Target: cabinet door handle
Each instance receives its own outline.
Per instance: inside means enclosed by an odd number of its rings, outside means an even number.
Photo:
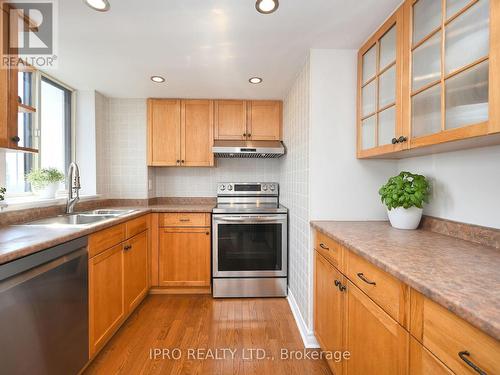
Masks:
[[[323,249],[329,251],[330,249],[329,247],[322,243],[321,242],[319,246]]]
[[[180,164],[180,160],[176,160],[176,165],[179,165]]]
[[[376,285],[376,282],[372,281],[371,281],[365,277],[363,273],[357,273],[357,276],[363,281],[368,284],[372,285]]]
[[[178,220],[181,222],[188,222],[191,220],[188,218],[182,218]]]
[[[393,143],[391,144],[397,144],[399,142],[397,138],[392,138],[391,142]]]
[[[132,249],[132,245],[125,245],[124,248],[125,251],[127,251],[131,249]]]
[[[342,292],[346,290],[347,289],[346,286],[342,285],[342,284],[339,280],[335,280],[334,283],[337,288],[338,286],[338,289]]]
[[[21,141],[19,140],[21,140],[19,136],[13,136],[11,139],[12,142],[17,143]]]
[[[485,372],[470,360],[468,357],[470,357],[470,352],[466,351],[462,351],[458,353],[458,356],[469,366],[480,375],[487,375],[487,373]]]
[[[246,137],[249,137],[250,139],[251,135],[250,133],[246,135],[248,136]]]
[[[210,235],[210,232],[206,232],[206,235]]]
[[[185,160],[181,160],[181,164],[184,164],[185,162]]]
[[[399,143],[403,143],[407,141],[407,137],[403,136],[400,136],[398,140]]]

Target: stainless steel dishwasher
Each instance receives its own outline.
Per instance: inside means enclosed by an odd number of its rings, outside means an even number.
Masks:
[[[0,267],[0,374],[34,374],[68,375],[77,374],[88,361],[88,267],[87,238],[83,237],[2,265]]]

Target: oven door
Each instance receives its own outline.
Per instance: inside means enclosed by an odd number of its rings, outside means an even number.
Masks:
[[[224,277],[287,277],[287,214],[261,215],[249,215],[213,215],[213,276],[217,278]]]

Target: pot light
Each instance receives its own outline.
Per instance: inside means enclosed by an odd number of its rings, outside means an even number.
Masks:
[[[268,14],[272,13],[278,9],[279,5],[279,1],[277,0],[257,0],[256,5],[256,7],[257,11],[263,14]]]
[[[253,77],[249,79],[249,82],[253,84],[259,84],[263,82],[263,79],[259,77]]]
[[[84,0],[85,3],[90,7],[95,10],[102,12],[108,11],[110,8],[110,4],[108,0]]]
[[[156,83],[161,83],[165,82],[165,78],[164,78],[160,76],[153,76],[152,75],[151,80]]]

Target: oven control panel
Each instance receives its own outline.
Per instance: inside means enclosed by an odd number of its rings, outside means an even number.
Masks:
[[[275,182],[268,182],[266,183],[219,183],[217,189],[217,195],[248,195],[252,196],[259,195],[264,195],[279,196],[279,184]]]

